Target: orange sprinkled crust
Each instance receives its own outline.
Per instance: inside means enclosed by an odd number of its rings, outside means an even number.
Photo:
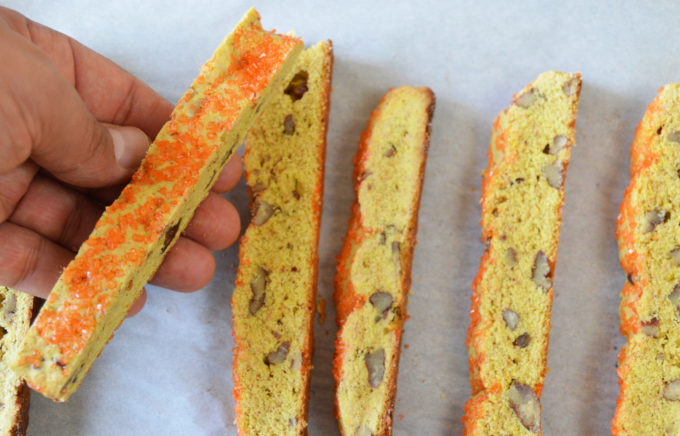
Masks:
[[[330,95],[333,61],[331,41],[320,43],[305,50],[258,120],[247,135],[243,162],[253,204],[253,217],[240,243],[239,255],[240,263],[232,299],[234,348],[233,374],[236,420],[239,435],[263,434],[292,435],[306,434],[309,390],[313,350],[313,324],[316,302],[318,263],[318,243],[320,231],[327,128],[330,108]]]
[[[488,166],[483,175],[481,204],[482,214],[482,239],[486,245],[478,273],[472,284],[471,321],[467,337],[471,398],[466,404],[463,422],[465,435],[540,434],[540,398],[545,377],[553,290],[552,285],[560,228],[566,172],[575,138],[574,128],[581,81],[580,75],[551,71],[542,74],[515,96],[511,106],[500,113],[493,125],[488,155]]]
[[[625,192],[617,222],[617,236],[620,262],[626,274],[626,281],[621,291],[620,328],[627,341],[619,356],[617,373],[619,378],[620,393],[611,429],[613,435],[680,434],[680,333],[680,225],[678,201],[680,191],[680,84],[670,84],[661,88],[637,127],[631,149],[630,182]]]
[[[336,411],[342,435],[366,434],[383,435],[392,435],[392,417],[396,393],[397,372],[403,324],[408,317],[406,308],[407,296],[411,281],[411,263],[416,240],[417,218],[429,139],[430,126],[435,104],[434,93],[428,88],[403,87],[394,89],[385,95],[373,112],[361,137],[354,161],[354,178],[356,195],[343,248],[338,258],[334,299],[339,327],[333,371],[336,382]],[[369,302],[373,289],[359,278],[359,273],[353,277],[353,267],[361,261],[358,253],[376,238],[382,239],[382,246],[392,246],[390,253],[394,253],[396,247],[397,276],[395,289],[398,296],[393,298],[393,305],[384,309],[396,315],[383,315],[383,320],[389,317],[389,324],[383,327],[376,317],[376,325],[371,314],[371,323],[358,327],[369,329],[380,328],[389,331],[385,339],[394,352],[385,351],[385,379],[380,383],[384,386],[373,386],[372,395],[384,388],[384,393],[369,401],[365,409],[374,409],[377,423],[371,423],[371,412],[366,412],[364,420],[355,427],[348,424],[358,420],[353,411],[343,405],[346,390],[353,390],[342,386],[368,384],[363,380],[352,379],[356,371],[349,365],[353,354],[365,354],[374,344],[357,344],[351,334],[357,323],[348,321],[353,315],[358,317],[365,307],[375,305],[375,301]],[[384,156],[385,162],[402,152],[406,153],[408,144],[392,145],[390,135],[397,131],[400,136],[404,127],[392,121],[410,113],[417,118],[422,109],[422,116],[416,126],[408,126],[408,135],[414,135],[421,140],[410,145],[415,156],[413,172],[405,174],[402,183],[413,188],[412,194],[405,188],[404,197],[408,203],[403,213],[406,226],[396,231],[396,236],[390,236],[396,226],[380,224],[375,218],[366,219],[372,205],[368,204],[370,197],[366,196],[363,204],[361,192],[384,189],[380,182],[389,183],[374,174],[398,176],[400,169],[397,165],[383,173],[377,168],[375,156]],[[411,94],[411,101],[399,113],[389,107],[405,95]],[[379,288],[382,294],[386,294],[386,289]]]
[[[187,224],[237,146],[241,143],[246,131],[267,95],[267,86],[291,66],[301,47],[300,40],[263,31],[257,12],[251,10],[205,65],[158,135],[133,179],[97,223],[94,231],[62,274],[15,357],[12,368],[26,378],[30,385],[52,399],[63,401],[74,391],[93,362],[124,317],[145,283],[149,280]]]

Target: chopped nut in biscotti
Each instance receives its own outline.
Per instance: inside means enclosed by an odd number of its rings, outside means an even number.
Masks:
[[[365,354],[365,362],[368,372],[368,379],[369,385],[373,388],[377,388],[381,383],[384,377],[385,369],[385,354],[384,349],[380,348]]]
[[[517,98],[515,102],[517,106],[525,109],[531,106],[536,99],[536,93],[534,88],[532,88]]]
[[[641,322],[641,328],[642,332],[649,336],[656,337],[658,333],[659,329],[659,322],[658,318],[654,317],[650,319]]]
[[[180,225],[180,224],[179,220],[178,222],[168,228],[165,233],[164,242],[161,251],[164,252],[167,250],[174,239],[176,235]]]
[[[277,349],[267,354],[265,362],[269,365],[274,365],[283,363],[286,359],[290,346],[290,342],[286,341],[281,343]]]
[[[366,426],[364,425],[360,425],[362,426],[359,426],[355,434],[355,436],[373,436],[373,434],[371,430]]]
[[[505,256],[505,260],[508,265],[515,265],[517,262],[517,257],[516,250],[513,248],[508,248],[506,251]]]
[[[396,147],[392,144],[391,143],[389,149],[385,152],[384,156],[389,158],[394,156],[396,153]]]
[[[249,311],[251,315],[255,315],[264,304],[265,302],[266,290],[268,271],[260,267],[258,267],[250,284],[252,295],[249,305]]]
[[[265,224],[273,214],[275,210],[274,206],[264,200],[257,198],[254,203],[254,211],[252,221],[252,223],[258,226]]]
[[[552,145],[550,145],[549,150],[549,154],[554,155],[558,154],[567,144],[568,143],[568,139],[566,136],[562,135],[558,135],[554,137]]]
[[[283,123],[284,129],[284,134],[289,135],[289,136],[294,134],[295,132],[295,122],[294,122],[292,114],[288,114],[285,118]]]
[[[295,371],[299,371],[301,369],[302,365],[302,355],[300,351],[298,351],[292,356],[290,364],[291,370]]]
[[[17,305],[17,299],[15,293],[8,293],[8,295],[3,302],[2,307],[2,318],[11,325],[14,323],[14,315],[16,311]]]
[[[675,132],[670,133],[667,138],[668,140],[668,141],[680,143],[680,131],[673,131]]]
[[[669,252],[669,255],[672,260],[674,265],[676,266],[680,266],[680,246],[679,246]]]
[[[550,274],[550,265],[547,257],[542,250],[537,253],[535,260],[532,273],[532,277],[535,284],[544,291],[547,292],[551,288],[552,284]]]
[[[531,342],[531,338],[529,334],[528,333],[524,333],[517,337],[513,343],[513,345],[514,345],[520,348],[526,348],[529,344]]]
[[[668,297],[672,304],[674,304],[676,308],[676,315],[680,320],[680,284],[676,284],[674,287],[673,291],[668,295]]]
[[[571,96],[577,93],[579,86],[579,81],[578,77],[574,77],[565,82],[565,83],[562,88],[563,92],[568,96]]]
[[[304,70],[297,73],[293,78],[283,93],[289,95],[294,102],[302,98],[304,94],[308,91],[307,80],[308,82],[308,73]]]
[[[557,160],[555,162],[544,165],[542,169],[542,173],[549,185],[554,188],[559,189],[562,185],[564,175],[563,174],[563,166],[561,161]]]
[[[667,212],[663,210],[653,210],[646,213],[642,218],[641,226],[642,230],[642,233],[647,233],[651,232],[655,229],[657,225],[664,223],[667,219]]]
[[[527,385],[513,381],[508,391],[510,407],[525,428],[530,431],[536,433],[540,430],[540,407],[538,399],[534,391]]]
[[[673,381],[666,384],[663,393],[663,397],[668,400],[675,401],[680,401],[680,379],[678,379]]]
[[[386,316],[391,307],[393,302],[393,298],[391,294],[381,291],[373,293],[369,299],[370,302],[382,316],[382,318]]]
[[[394,259],[394,261],[397,273],[400,277],[401,273],[401,247],[400,242],[396,241],[395,240],[392,244],[392,251]]]
[[[514,331],[518,324],[520,320],[520,318],[518,314],[512,310],[508,309],[504,309],[502,313],[503,320],[504,320],[507,326],[510,330]]]
[[[669,295],[668,297],[671,302],[676,305],[680,304],[680,284],[676,284],[673,289],[673,290]]]

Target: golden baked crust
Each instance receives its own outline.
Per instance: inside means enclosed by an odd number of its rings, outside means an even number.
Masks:
[[[12,368],[36,390],[57,401],[64,401],[73,393],[141,291],[190,220],[195,210],[208,193],[223,167],[242,140],[269,93],[269,85],[277,86],[292,66],[303,45],[298,39],[262,30],[257,12],[253,8],[218,48],[212,59],[206,63],[155,139],[139,169],[114,203],[106,209],[89,238],[81,247],[75,259],[66,267],[11,363]]]
[[[8,367],[8,359],[23,337],[28,330],[33,315],[36,311],[37,307],[32,296],[0,285],[0,405],[0,435],[26,435],[30,398],[30,390],[19,376],[13,373]]]
[[[516,96],[511,106],[498,116],[491,135],[488,166],[482,183],[482,238],[486,246],[473,287],[471,319],[467,342],[468,346],[472,397],[465,407],[464,434],[473,435],[531,434],[540,432],[540,397],[546,370],[547,351],[553,290],[552,285],[564,196],[563,184],[574,138],[574,127],[581,82],[580,75],[551,71],[542,74]]]
[[[618,371],[620,390],[615,416],[612,422],[612,435],[680,435],[680,210],[678,203],[680,189],[680,84],[670,84],[660,89],[637,128],[631,150],[631,181],[625,192],[617,224],[617,235],[621,264],[627,275],[627,280],[621,292],[621,331],[627,338],[627,344],[620,353]]]
[[[247,135],[243,162],[253,201],[253,217],[240,243],[240,263],[232,299],[235,348],[233,370],[236,422],[239,435],[306,435],[309,386],[312,364],[313,328],[318,262],[317,248],[320,229],[327,127],[330,107],[330,92],[333,58],[331,41],[319,43],[304,51]]]
[[[335,300],[339,327],[334,364],[334,374],[336,381],[336,410],[340,431],[344,435],[391,435],[402,327],[407,317],[406,302],[411,280],[411,265],[417,226],[417,217],[435,99],[431,89],[402,86],[387,93],[373,113],[361,138],[355,161],[354,173],[356,196],[343,249],[338,259]]]

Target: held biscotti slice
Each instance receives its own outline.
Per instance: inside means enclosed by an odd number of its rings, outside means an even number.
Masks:
[[[34,310],[34,298],[29,295],[0,285],[0,435],[10,435],[14,436],[25,435],[28,423],[28,413],[30,397],[30,391],[22,379],[9,369],[8,359],[28,330]]]
[[[483,175],[481,207],[482,240],[487,244],[477,277],[474,281],[470,325],[467,338],[472,395],[465,407],[464,433],[468,435],[516,435],[540,433],[540,397],[545,375],[552,300],[553,296],[552,281],[560,229],[566,171],[574,138],[574,128],[581,83],[580,75],[550,71],[542,74],[518,94],[509,108],[500,113],[493,127],[490,144],[488,168]]]
[[[233,372],[238,435],[305,435],[307,428],[307,415],[313,340],[313,324],[316,293],[318,258],[317,249],[320,229],[327,125],[328,121],[333,58],[331,41],[319,43],[303,52],[294,67],[273,95],[247,136],[243,161],[247,181],[251,188],[253,217],[240,243],[240,263],[232,299],[233,311],[234,358]]]
[[[662,88],[637,128],[631,151],[631,181],[625,193],[617,224],[617,235],[621,264],[628,276],[621,294],[621,331],[627,338],[627,343],[620,355],[618,369],[620,393],[612,429],[613,435],[680,435],[680,84],[671,84]]]
[[[407,317],[406,302],[411,277],[411,263],[416,236],[417,218],[429,140],[430,124],[436,99],[430,89],[404,86],[389,91],[375,109],[361,138],[355,161],[354,173],[356,196],[343,249],[338,259],[335,299],[339,326],[334,363],[334,374],[336,381],[336,413],[342,435],[391,435],[402,327]]]
[[[223,167],[240,143],[270,92],[271,83],[275,89],[291,67],[303,46],[298,39],[262,30],[257,11],[252,9],[218,48],[181,100],[151,146],[142,164],[120,196],[105,212],[73,261],[66,267],[11,363],[14,370],[28,381],[30,386],[52,399],[63,402],[73,393],[124,317],[131,305],[188,223],[198,205],[206,196]]]

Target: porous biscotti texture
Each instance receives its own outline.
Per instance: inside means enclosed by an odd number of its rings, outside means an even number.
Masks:
[[[482,239],[486,245],[478,274],[474,281],[470,325],[467,339],[472,396],[465,408],[464,433],[468,435],[540,434],[540,397],[545,375],[553,291],[552,280],[557,250],[564,193],[563,185],[574,139],[574,128],[581,83],[580,75],[551,71],[542,74],[516,96],[509,108],[501,112],[494,124],[491,136],[488,167],[483,175],[481,207]]]
[[[617,224],[617,235],[621,264],[628,276],[621,294],[621,331],[627,338],[627,344],[620,354],[618,370],[620,393],[612,429],[613,435],[680,435],[680,84],[670,84],[661,89],[637,128],[631,150],[631,181],[625,193]]]
[[[7,435],[16,436],[25,435],[28,424],[28,413],[30,398],[30,391],[21,378],[11,371],[8,365],[8,358],[17,346],[29,328],[34,308],[34,300],[32,296],[0,285],[0,435]]]
[[[430,124],[436,99],[430,89],[404,86],[389,91],[375,109],[361,138],[355,161],[354,173],[356,196],[343,249],[338,259],[335,300],[339,326],[334,363],[334,374],[336,381],[336,413],[342,435],[391,435],[402,327],[407,317],[406,308],[407,295],[410,287],[411,264],[415,242],[420,195],[429,143]]]
[[[318,255],[317,248],[320,228],[327,126],[330,106],[330,91],[333,59],[331,41],[319,43],[303,52],[294,67],[276,91],[247,136],[243,160],[247,181],[251,188],[253,217],[240,243],[240,263],[232,299],[233,309],[233,332],[235,344],[233,370],[238,435],[306,435],[309,386],[312,365],[313,325],[316,294]]]
[[[298,39],[263,31],[258,14],[253,8],[218,48],[189,88],[154,141],[139,169],[116,201],[106,209],[89,238],[81,247],[75,259],[66,267],[11,363],[12,368],[36,390],[57,401],[64,401],[73,393],[122,320],[144,285],[151,278],[167,253],[191,219],[195,210],[208,193],[223,167],[240,144],[267,96],[270,83],[276,88],[292,66],[303,45]]]

